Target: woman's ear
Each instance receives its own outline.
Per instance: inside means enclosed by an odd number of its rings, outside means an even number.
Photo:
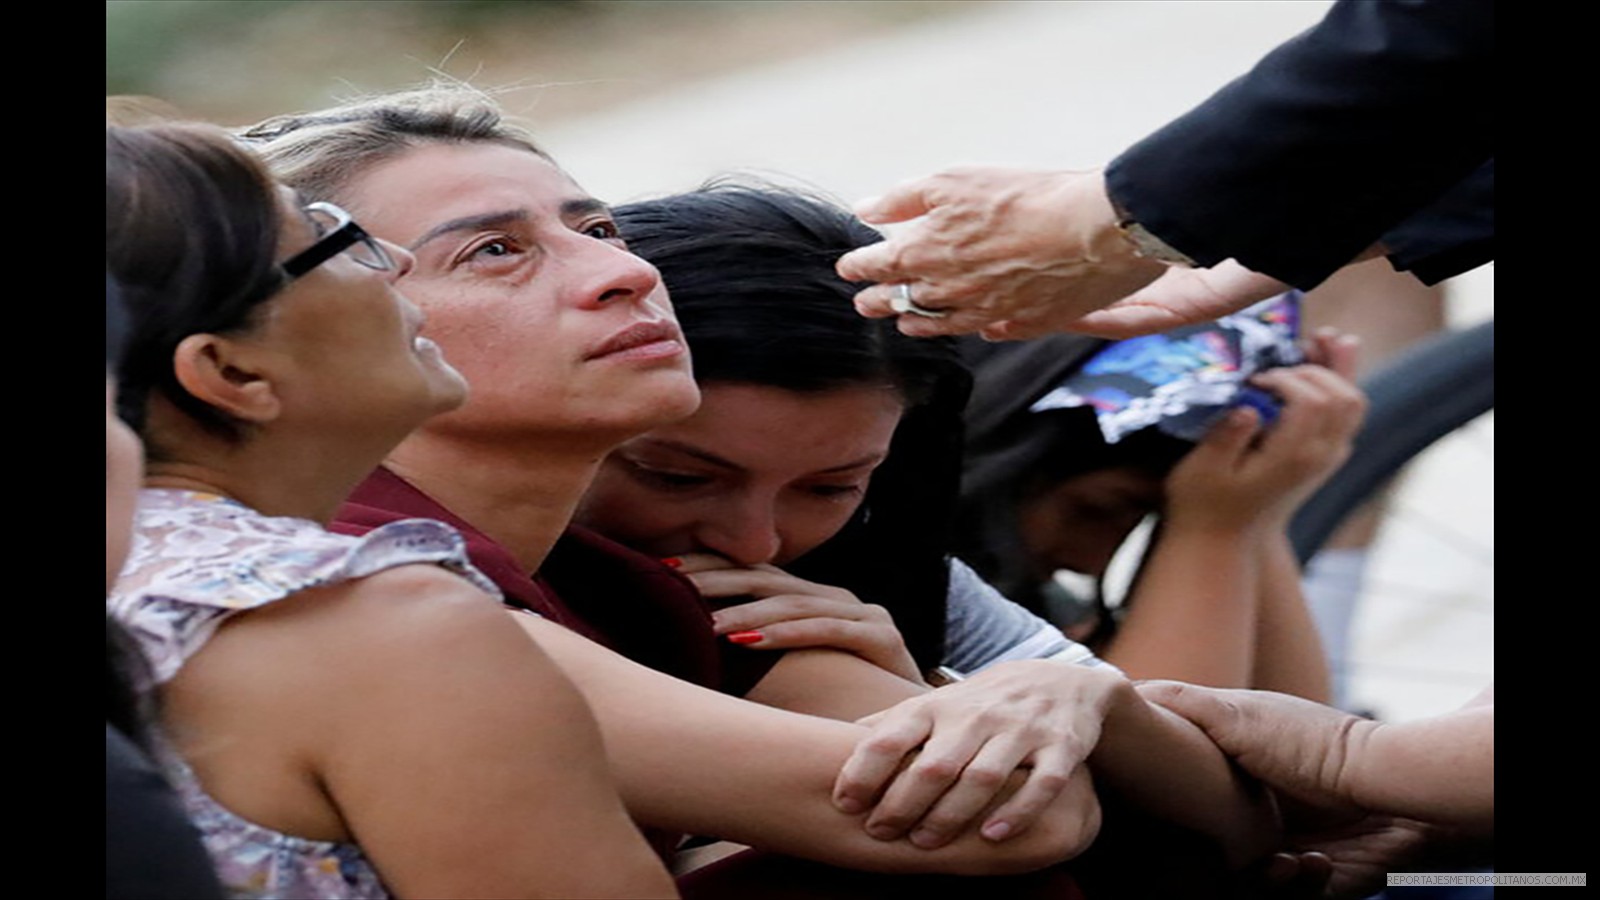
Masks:
[[[212,334],[195,334],[182,340],[174,352],[174,372],[177,381],[189,394],[237,420],[257,424],[273,421],[281,414],[281,401],[274,383],[266,374],[265,368],[255,365],[246,347],[225,337]]]

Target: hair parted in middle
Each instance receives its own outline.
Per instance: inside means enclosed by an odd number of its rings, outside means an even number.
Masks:
[[[432,144],[496,144],[527,151],[555,164],[526,128],[508,120],[503,108],[489,92],[457,82],[441,82],[409,90],[368,96],[317,111],[276,116],[241,130],[237,135],[265,159],[276,177],[299,190],[309,200],[323,200],[349,205],[342,193],[351,181],[372,168],[417,147]]]

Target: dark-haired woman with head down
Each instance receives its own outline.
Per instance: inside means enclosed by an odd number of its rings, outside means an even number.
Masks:
[[[370,236],[337,206],[307,202],[272,180],[258,161],[217,128],[171,124],[107,128],[107,266],[126,288],[132,336],[119,368],[120,410],[145,441],[148,460],[131,553],[107,605],[148,657],[161,700],[162,758],[229,892],[242,896],[671,896],[671,881],[630,822],[605,769],[596,726],[576,690],[495,602],[499,592],[469,565],[459,536],[438,522],[406,521],[358,539],[330,534],[323,527],[349,489],[421,421],[462,404],[466,385],[432,342],[419,336],[422,314],[393,287],[414,263],[410,252]]]
[[[703,399],[697,414],[629,441],[608,457],[579,512],[579,520],[635,548],[676,560],[709,597],[761,599],[717,611],[718,632],[753,651],[825,645],[845,649],[918,683],[939,668],[965,674],[1008,659],[1050,658],[1096,664],[1092,655],[1043,620],[1002,599],[948,554],[961,460],[962,414],[972,380],[953,340],[907,338],[886,321],[860,318],[848,301],[854,287],[831,272],[832,258],[880,239],[877,233],[829,202],[775,186],[722,182],[696,191],[622,206],[617,215],[632,249],[661,269],[692,350]]]
[[[950,339],[909,339],[888,320],[862,320],[849,302],[858,287],[833,273],[831,260],[881,237],[840,208],[798,193],[768,186],[719,183],[696,191],[623,206],[617,214],[632,248],[663,271],[694,356],[704,399],[696,415],[629,441],[609,457],[580,511],[580,520],[639,549],[674,558],[711,597],[756,599],[717,611],[719,632],[753,650],[832,645],[914,679],[942,664],[964,673],[1015,658],[1097,660],[1058,629],[1006,599],[949,554],[962,458],[962,409],[971,380]],[[1363,404],[1347,377],[1320,365],[1276,370],[1264,377],[1288,402],[1281,426],[1265,441],[1248,415],[1237,412],[1196,449],[1149,428],[1114,446],[1103,442],[1087,409],[1028,416],[1025,407],[1071,370],[1059,347],[993,350],[968,411],[978,432],[957,536],[980,531],[1002,510],[1033,555],[1007,554],[1101,576],[1113,552],[1143,516],[1165,508],[1169,522],[1139,583],[1140,602],[1106,653],[1134,676],[1289,690],[1317,698],[1326,688],[1326,670],[1301,599],[1283,531],[1294,505],[1342,459]],[[1319,335],[1314,355],[1348,369],[1354,345]],[[1024,597],[1034,583],[1015,576],[1004,583]],[[1078,360],[1105,341],[1061,338],[1081,342]]]

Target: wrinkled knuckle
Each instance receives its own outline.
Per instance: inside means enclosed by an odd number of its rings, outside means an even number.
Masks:
[[[995,731],[1011,729],[1016,724],[1011,714],[990,707],[981,709],[976,715],[973,723],[975,727]]]
[[[987,765],[975,765],[967,767],[961,779],[975,787],[991,791],[999,789],[1007,780],[1011,771]]]
[[[1065,789],[1070,779],[1066,773],[1055,771],[1036,771],[1029,780],[1034,785],[1047,795],[1053,796]]]
[[[945,784],[954,780],[961,772],[961,765],[952,760],[938,758],[919,760],[912,768],[910,774],[917,781],[929,784]]]
[[[884,756],[895,756],[902,755],[907,749],[907,742],[898,736],[891,734],[878,734],[867,737],[860,745],[862,750],[870,754]]]

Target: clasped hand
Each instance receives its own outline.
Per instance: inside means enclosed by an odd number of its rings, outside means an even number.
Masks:
[[[1098,743],[1114,690],[1127,682],[1117,671],[1039,660],[999,663],[961,682],[917,696],[858,721],[870,729],[840,771],[834,790],[835,806],[850,815],[870,810],[863,824],[870,836],[887,841],[904,837],[928,850],[945,845],[976,824],[985,838],[999,842],[1024,831],[1076,784],[1076,803],[1096,804],[1082,763]],[[679,568],[707,598],[752,597],[751,601],[714,612],[716,632],[756,649],[827,647],[851,652],[920,686],[919,670],[885,609],[862,602],[847,590],[806,581],[769,565],[741,566],[711,554],[688,554],[679,559]],[[1085,809],[1085,818],[1098,820],[1098,809]]]
[[[1081,765],[1097,744],[1115,687],[1124,681],[1117,671],[1039,660],[999,663],[968,679],[931,692],[859,721],[871,729],[842,768],[834,789],[835,805],[848,814],[871,809],[864,826],[875,839],[892,840],[908,834],[911,843],[927,849],[945,845],[975,822],[984,838],[1000,842],[1025,830],[1073,785],[1087,786],[1089,777]],[[1091,790],[1078,791],[1084,803],[1095,803]]]

